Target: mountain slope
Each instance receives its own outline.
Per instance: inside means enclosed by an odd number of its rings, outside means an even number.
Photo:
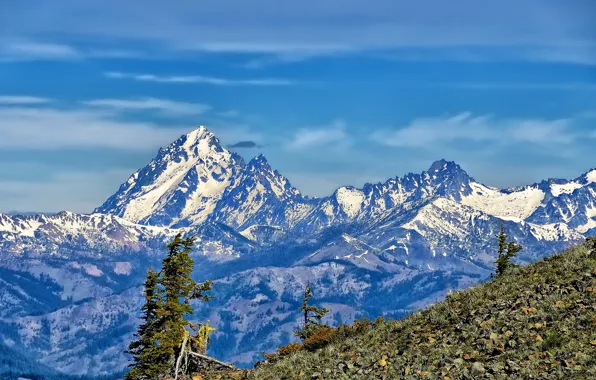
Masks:
[[[517,268],[492,281],[465,291],[453,293],[446,300],[401,320],[377,321],[353,337],[339,338],[328,347],[312,352],[302,351],[276,363],[262,366],[246,375],[247,378],[331,378],[338,379],[475,378],[515,378],[584,379],[596,377],[596,247],[591,255],[585,244],[522,268]]]

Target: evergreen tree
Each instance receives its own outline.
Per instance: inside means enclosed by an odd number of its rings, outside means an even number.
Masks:
[[[296,330],[295,335],[303,341],[307,339],[325,325],[320,322],[324,315],[330,311],[325,308],[320,308],[308,304],[308,303],[312,297],[312,292],[309,281],[307,282],[301,307],[299,309],[303,314],[303,329]]]
[[[213,297],[204,294],[211,290],[212,280],[197,284],[191,277],[194,262],[190,256],[190,252],[194,244],[194,237],[183,239],[179,233],[170,244],[166,245],[169,251],[167,256],[162,262],[162,268],[160,272],[156,272],[151,269],[147,272],[147,278],[145,282],[145,301],[143,318],[144,322],[139,328],[136,340],[130,344],[129,351],[133,356],[132,370],[124,376],[126,380],[148,380],[159,379],[172,373],[176,359],[180,352],[185,336],[189,334],[185,328],[189,324],[184,318],[194,312],[189,300],[197,299],[207,302]],[[201,331],[207,341],[209,331]]]
[[[522,251],[522,246],[512,241],[507,242],[507,236],[504,231],[504,224],[502,221],[500,227],[500,232],[497,236],[498,242],[498,256],[496,260],[497,267],[496,270],[497,276],[501,275],[509,268],[515,266],[511,261],[512,258],[516,256],[518,252]]]
[[[133,356],[133,363],[129,366],[133,368],[125,377],[126,380],[142,379],[142,374],[149,370],[153,364],[148,355],[153,347],[157,344],[155,335],[159,327],[159,322],[157,316],[157,312],[160,305],[160,297],[158,293],[159,273],[149,267],[144,285],[145,303],[142,308],[143,312],[142,323],[139,327],[138,331],[135,335],[136,339],[130,343],[129,348],[127,352]]]
[[[189,302],[189,297],[192,293],[196,284],[191,278],[194,262],[189,254],[194,244],[194,237],[183,239],[180,233],[167,246],[169,253],[162,263],[161,280],[163,295],[163,306],[158,310],[158,314],[162,319],[162,327],[158,334],[160,358],[159,362],[168,368],[172,368],[177,353],[184,338],[187,322],[184,317],[193,313],[193,309]]]

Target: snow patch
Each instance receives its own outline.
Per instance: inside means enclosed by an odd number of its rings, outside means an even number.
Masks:
[[[121,275],[128,275],[131,273],[132,269],[132,264],[129,262],[116,262],[114,266],[114,273]]]
[[[505,193],[494,188],[488,187],[478,183],[469,183],[473,193],[462,199],[462,203],[475,209],[500,218],[519,222],[527,218],[539,207],[545,196],[544,192],[537,188],[533,187],[528,187],[518,191],[514,191],[510,193]]]
[[[586,174],[586,178],[589,183],[596,183],[596,169],[594,169]]]
[[[596,208],[590,208],[586,210],[586,216],[588,219],[587,223],[583,225],[577,227],[576,230],[581,233],[585,233],[590,230],[594,228],[596,228]]]
[[[552,184],[551,187],[551,192],[553,196],[557,197],[562,194],[570,194],[577,189],[582,187],[582,185],[576,182],[570,182],[566,184]]]
[[[360,211],[365,198],[363,192],[357,189],[343,187],[338,189],[336,193],[336,198],[338,203],[344,212],[351,218],[355,217]]]

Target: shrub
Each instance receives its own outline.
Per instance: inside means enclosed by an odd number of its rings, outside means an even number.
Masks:
[[[330,343],[337,337],[336,330],[330,327],[326,326],[316,331],[309,337],[304,341],[304,349],[311,351],[327,346]]]
[[[300,351],[303,349],[303,344],[294,342],[284,346],[278,347],[276,353],[272,353],[270,354],[263,352],[263,355],[267,361],[273,362],[287,356]]]
[[[283,357],[288,356],[299,351],[303,349],[303,345],[300,343],[298,343],[294,342],[296,343],[291,343],[285,346],[282,346],[277,349],[277,352],[280,357]]]

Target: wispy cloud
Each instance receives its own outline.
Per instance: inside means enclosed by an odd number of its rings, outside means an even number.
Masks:
[[[9,95],[0,96],[0,105],[19,105],[36,104],[50,103],[52,100],[48,98],[29,96]]]
[[[64,0],[50,6],[38,4],[34,6],[25,1],[17,2],[0,16],[0,21],[6,34],[24,38],[43,35],[58,36],[66,40],[149,42],[157,46],[166,46],[178,51],[190,50],[215,52],[283,55],[291,52],[303,56],[317,56],[344,49],[364,52],[410,48],[428,48],[431,55],[434,47],[454,48],[479,47],[514,49],[511,55],[517,59],[594,63],[594,38],[593,15],[596,7],[592,0],[580,0],[563,2],[532,0],[520,1],[508,0],[488,3],[471,0],[463,0],[455,2],[373,0],[367,3],[359,0],[285,2],[282,7],[275,0],[269,0],[213,2],[185,2],[172,6],[156,1],[144,1],[142,10],[133,2],[106,0],[100,3]],[[64,22],[66,13],[69,22]]]
[[[107,112],[100,110],[86,109],[66,110],[62,109],[21,107],[0,108],[0,148],[20,148],[32,150],[45,149],[75,148],[80,149],[91,147],[132,150],[152,150],[163,145],[188,132],[190,128],[177,127],[163,128],[151,123],[137,122],[120,120],[113,112]]]
[[[385,145],[399,147],[431,147],[435,144],[463,142],[486,143],[526,143],[542,145],[557,144],[571,144],[581,136],[572,129],[573,119],[557,119],[553,120],[535,119],[497,119],[489,115],[476,116],[468,112],[449,117],[432,117],[415,119],[409,125],[396,129],[377,130],[371,136],[373,140]]]
[[[130,49],[124,49],[116,47],[107,47],[81,46],[63,43],[43,42],[32,40],[26,40],[12,41],[0,40],[0,61],[67,61],[91,59],[95,58],[106,59],[123,59],[140,58],[147,59],[154,58],[156,54],[147,54],[146,52]]]
[[[56,212],[64,210],[85,213],[89,213],[115,191],[118,184],[124,181],[136,168],[126,168],[101,171],[70,171],[60,167],[36,163],[34,167],[17,163],[9,163],[12,167],[24,171],[42,172],[52,174],[43,178],[37,177],[29,180],[0,178],[0,212],[7,212],[12,210],[44,212]]]
[[[0,41],[0,60],[32,60],[36,59],[59,60],[69,60],[81,58],[80,53],[74,48],[66,44],[52,43],[44,43],[28,41],[11,42],[3,41],[5,42]]]
[[[582,91],[596,91],[596,83],[591,83],[587,82],[581,83],[527,83],[521,82],[517,83],[513,82],[458,82],[460,83],[454,82],[450,83],[436,83],[428,86],[435,87],[433,86],[453,88],[476,90],[539,90],[559,90]]]
[[[151,74],[137,74],[117,72],[107,72],[104,76],[114,79],[127,79],[146,82],[189,84],[207,84],[221,86],[240,86],[244,85],[255,86],[288,86],[296,83],[291,80],[271,78],[249,79],[234,79],[214,77],[194,75],[178,76],[162,76]]]
[[[173,115],[196,115],[201,114],[211,109],[211,107],[205,104],[197,103],[175,101],[166,99],[150,98],[140,98],[138,99],[99,99],[82,102],[84,104],[89,106],[120,110],[154,110]]]
[[[17,98],[7,97],[13,104],[0,104],[0,148],[33,150],[76,149],[94,148],[133,151],[152,151],[173,141],[180,136],[192,130],[193,126],[201,124],[198,120],[181,126],[181,121],[171,122],[181,117],[191,118],[200,117],[214,131],[223,143],[228,144],[240,141],[249,142],[262,141],[262,136],[247,125],[242,124],[210,120],[209,114],[210,106],[200,103],[180,102],[167,99],[150,98],[128,99],[95,99],[72,104],[40,103],[43,98],[27,97]],[[143,111],[142,116],[149,110],[166,117],[159,125],[146,117],[132,118],[131,112]],[[13,103],[18,100],[26,103]]]
[[[297,150],[322,146],[337,146],[344,145],[350,141],[346,132],[346,124],[342,121],[336,121],[327,126],[323,126],[298,129],[292,139],[287,146],[290,150]]]

